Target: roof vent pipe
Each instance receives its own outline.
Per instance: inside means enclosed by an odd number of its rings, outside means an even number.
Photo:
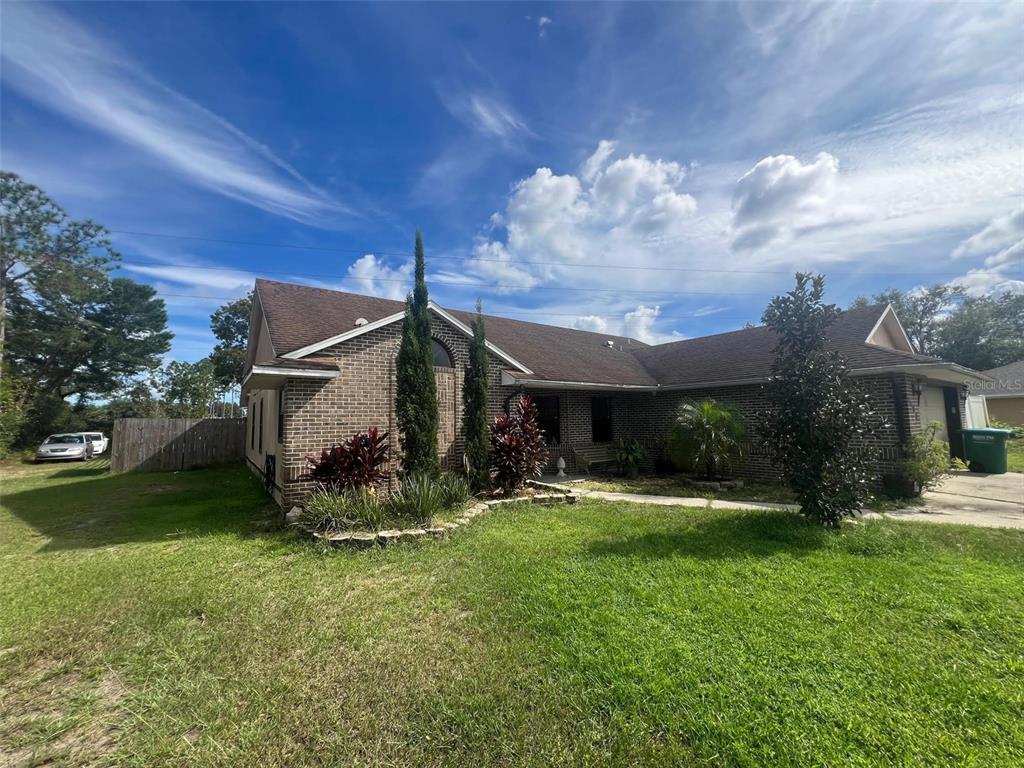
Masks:
[[[368,324],[369,321],[366,318],[360,317],[356,319],[354,325],[360,327]]]
[[[605,347],[610,348],[614,348],[614,341],[612,340],[606,340],[604,344]]]

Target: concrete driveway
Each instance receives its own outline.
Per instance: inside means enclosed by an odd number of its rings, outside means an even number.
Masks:
[[[899,510],[885,514],[891,517],[904,519],[965,524],[987,527],[1004,527],[1024,529],[1024,473],[1009,473],[998,475],[964,472],[956,473],[944,481],[937,489],[924,494],[925,508]]]

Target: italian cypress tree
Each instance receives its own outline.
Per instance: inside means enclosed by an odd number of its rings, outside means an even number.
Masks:
[[[476,305],[477,314],[473,324],[473,336],[469,350],[469,367],[463,382],[463,430],[465,441],[465,454],[470,485],[476,490],[482,490],[489,486],[489,433],[487,415],[488,385],[488,358],[485,340],[485,330],[480,299]]]
[[[439,470],[437,443],[438,417],[436,385],[433,367],[432,339],[427,287],[425,281],[425,258],[421,233],[417,229],[415,247],[415,280],[413,292],[407,297],[400,346],[396,361],[396,410],[403,456],[403,469],[406,474],[423,473],[435,476]]]

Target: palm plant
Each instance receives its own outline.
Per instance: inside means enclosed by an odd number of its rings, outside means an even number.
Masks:
[[[719,468],[735,462],[742,456],[746,434],[745,427],[741,415],[734,406],[711,399],[684,402],[678,409],[668,442],[668,455],[677,466],[690,467],[703,472],[708,480],[714,480]]]

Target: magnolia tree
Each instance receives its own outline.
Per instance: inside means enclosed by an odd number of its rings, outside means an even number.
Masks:
[[[795,493],[804,515],[825,525],[836,528],[843,519],[857,512],[869,495],[869,454],[863,438],[882,425],[881,420],[872,410],[867,394],[851,379],[846,362],[840,354],[825,350],[827,330],[840,314],[839,308],[823,302],[824,277],[798,273],[795,290],[771,300],[762,318],[778,337],[770,382],[765,389],[770,403],[759,419],[761,436],[772,457],[782,468],[784,478]]]
[[[539,425],[536,406],[528,396],[523,396],[507,413],[496,418],[490,429],[491,455],[491,479],[507,495],[511,495],[522,488],[531,477],[540,477],[547,459],[547,453],[543,432]]]

